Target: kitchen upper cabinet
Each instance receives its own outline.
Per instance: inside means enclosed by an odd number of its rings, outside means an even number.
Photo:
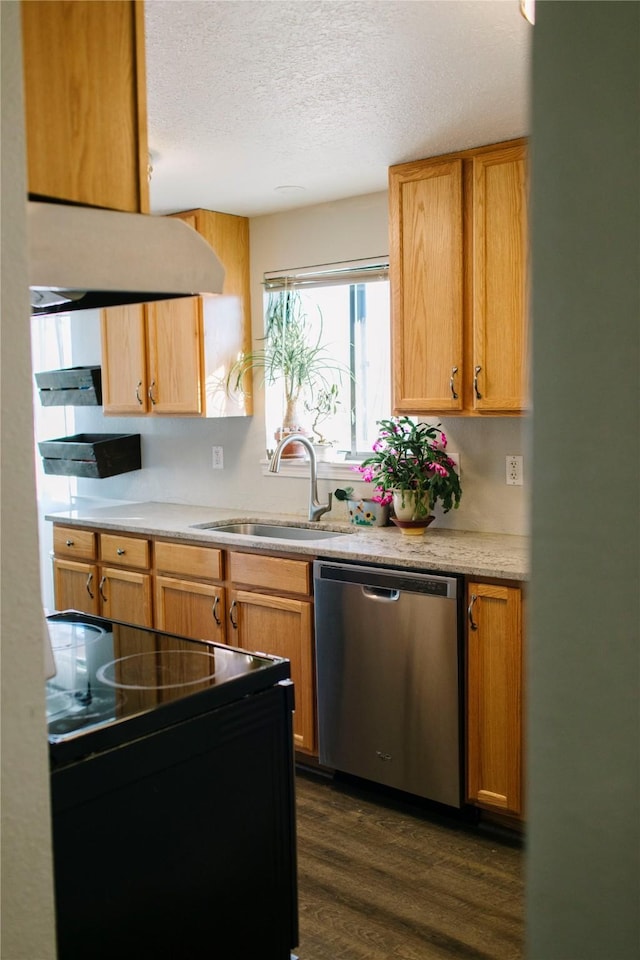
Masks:
[[[472,161],[473,233],[473,298],[472,327],[473,405],[477,412],[517,413],[525,409],[528,392],[527,366],[527,235],[528,231],[527,198],[526,148],[522,145],[493,150],[474,156]]]
[[[307,561],[253,554],[230,552],[228,577],[230,582],[227,641],[233,646],[290,659],[291,675],[295,688],[294,743],[295,749],[314,754],[316,746],[314,643],[311,564]]]
[[[467,797],[469,801],[501,813],[521,816],[523,809],[523,611],[522,590],[518,587],[470,581],[468,588],[467,675]]]
[[[193,297],[151,303],[112,307],[101,312],[103,405],[105,415],[201,415],[203,409],[202,396],[201,341],[200,332],[204,322],[202,313],[209,298]]]
[[[28,192],[34,196],[132,212],[149,212],[144,28],[143,0],[110,0],[98,3],[93,0],[25,0],[21,3],[26,131]]]
[[[392,169],[390,175],[391,230],[390,263],[392,318],[394,408],[399,412],[419,412],[428,403],[433,409],[456,412],[462,410],[461,381],[463,338],[463,244],[462,161],[458,159],[447,162],[419,162]]]
[[[525,410],[527,393],[527,311],[526,288],[527,263],[526,142],[516,141],[389,168],[391,306],[392,312],[393,408],[399,414],[517,414]]]
[[[200,232],[215,250],[225,267],[225,283],[221,294],[181,298],[138,305],[107,308],[101,312],[103,405],[105,415],[154,415],[214,417],[250,415],[252,411],[251,398],[239,392],[227,392],[227,376],[239,353],[250,347],[249,293],[248,219],[199,209],[180,216]]]
[[[147,328],[145,306],[137,304],[109,308],[101,312],[102,364],[101,373],[104,415],[132,415],[145,414],[150,406],[148,395]]]
[[[195,209],[173,215],[187,223],[201,235],[215,251],[226,271],[222,293],[211,300],[211,307],[202,329],[205,362],[203,403],[206,417],[252,415],[251,378],[244,382],[245,391],[228,391],[226,382],[230,370],[240,354],[248,352],[251,347],[249,225],[248,218],[202,209]]]

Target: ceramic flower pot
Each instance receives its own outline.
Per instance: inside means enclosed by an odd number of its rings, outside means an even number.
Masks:
[[[410,521],[425,520],[429,515],[428,498],[423,498],[421,502],[417,498],[417,494],[412,491],[406,491],[398,490],[393,493],[393,502],[394,512],[397,519],[403,521]]]
[[[349,522],[355,525],[363,527],[385,526],[388,522],[389,514],[389,506],[386,504],[381,504],[376,501],[365,499],[348,499],[347,503],[349,518]]]

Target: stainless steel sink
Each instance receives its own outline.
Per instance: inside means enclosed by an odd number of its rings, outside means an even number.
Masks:
[[[194,528],[215,530],[216,532],[257,537],[263,537],[292,540],[306,540],[313,541],[338,537],[345,535],[350,531],[339,531],[324,529],[312,526],[281,525],[257,522],[211,522],[193,525]]]

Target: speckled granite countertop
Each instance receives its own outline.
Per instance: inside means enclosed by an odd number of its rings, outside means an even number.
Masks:
[[[46,519],[79,526],[87,526],[130,533],[205,543],[221,547],[260,550],[264,552],[381,564],[389,566],[459,573],[472,576],[525,581],[529,575],[529,539],[521,536],[438,529],[432,526],[420,537],[405,536],[395,527],[359,528],[347,523],[338,523],[323,519],[317,524],[309,524],[298,516],[260,513],[162,502],[143,502],[101,506],[76,504],[71,510],[46,515]],[[199,529],[198,524],[232,522],[293,523],[336,533],[335,537],[314,541],[258,537],[217,532],[215,528]]]

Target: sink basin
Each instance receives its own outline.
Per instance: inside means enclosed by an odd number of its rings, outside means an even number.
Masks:
[[[305,540],[314,541],[346,535],[347,531],[335,531],[308,526],[282,525],[257,522],[213,522],[193,525],[195,528],[216,530],[218,532],[243,535],[253,537],[263,537],[292,540]]]

